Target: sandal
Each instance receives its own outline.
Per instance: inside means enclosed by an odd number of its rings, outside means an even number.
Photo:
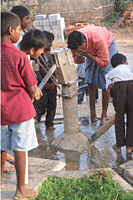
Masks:
[[[81,122],[82,125],[86,125],[89,124],[89,119],[84,118]]]
[[[12,174],[12,173],[16,173],[16,171],[4,171],[3,169],[3,173]],[[14,167],[13,163],[11,166],[4,166],[4,169],[9,168],[13,168]]]
[[[89,119],[84,118],[81,122],[82,126],[83,125],[89,124]],[[91,123],[97,122],[97,118],[96,120],[91,120]]]
[[[102,122],[104,123],[100,122],[100,126],[102,126],[107,122]]]
[[[14,164],[15,160],[16,159],[10,159],[12,160],[7,160],[9,163]]]

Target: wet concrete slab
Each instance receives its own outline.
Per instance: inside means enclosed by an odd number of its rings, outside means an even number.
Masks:
[[[128,155],[127,153],[126,155],[126,147],[122,147],[121,149],[121,153],[116,153],[112,147],[115,143],[115,141],[116,143],[114,126],[113,125],[110,129],[94,142],[91,143],[88,147],[88,149],[83,152],[73,151],[68,151],[58,148],[54,148],[51,146],[51,142],[61,134],[64,130],[64,128],[63,124],[56,124],[55,127],[56,129],[53,131],[46,131],[45,128],[44,121],[41,122],[36,124],[36,128],[39,142],[39,146],[36,150],[30,151],[30,156],[39,157],[43,158],[54,159],[65,162],[66,166],[64,167],[62,171],[73,171],[77,170],[81,171],[99,168],[107,167],[112,168],[117,172],[118,166],[122,165],[122,164],[132,160],[133,158],[133,153]],[[81,132],[83,132],[88,138],[90,140],[92,134],[98,129],[100,122],[101,121],[99,121],[95,123],[91,123],[90,125],[80,125],[79,127]],[[60,119],[61,120],[62,119],[58,117],[58,119]]]
[[[94,142],[91,148],[93,148],[93,150],[91,158],[95,164],[96,167],[100,166],[103,167],[107,167],[116,168],[121,164],[129,160],[133,159],[133,154],[127,155],[126,152],[126,148],[125,146],[121,148],[121,155],[120,153],[116,153],[112,147],[115,143],[116,142],[115,135],[115,129],[114,124],[113,126]],[[80,130],[88,137],[91,138],[91,135],[98,129],[100,121],[95,124],[93,122],[92,124],[89,128],[89,125],[84,126],[80,126]]]
[[[64,162],[56,161],[58,160],[53,160],[37,158],[29,157],[28,162],[28,169],[29,173],[28,176],[28,185],[25,187],[29,188],[33,188],[37,189],[37,188],[42,182],[46,177],[47,179],[48,174],[53,173],[53,172],[62,170],[66,164]],[[14,174],[3,174],[3,181],[5,185],[5,186],[1,191],[1,199],[4,200],[12,200],[14,196],[16,189],[16,173]]]
[[[87,150],[81,153],[76,151],[72,151],[54,148],[51,145],[52,141],[56,138],[64,131],[64,127],[63,124],[56,124],[55,127],[56,129],[53,131],[46,131],[44,122],[41,122],[36,124],[37,136],[38,136],[39,146],[38,148],[31,151],[30,152],[30,156],[33,157],[57,160],[67,163],[64,169],[62,170],[86,170],[91,168],[108,167],[112,168],[117,169],[118,166],[129,160],[133,159],[133,154],[129,155],[126,155],[126,147],[122,147],[122,151],[121,154],[117,154],[113,149],[112,147],[115,143],[116,142],[115,137],[115,132],[114,127],[113,125],[110,129],[94,142],[89,145]],[[89,141],[93,133],[98,129],[100,121],[91,124],[91,126],[87,125],[80,125],[79,127],[81,132],[82,132],[88,137]]]
[[[91,170],[103,168],[113,168],[116,172],[118,167],[125,163],[128,169],[129,165],[131,167],[129,170],[130,180],[133,176],[132,165],[127,164],[131,162],[133,158],[133,153],[129,155],[126,155],[126,148],[122,146],[122,150],[121,154],[117,153],[113,150],[112,145],[115,144],[115,136],[114,125],[105,133],[99,138],[89,146],[87,150],[83,152],[73,151],[68,151],[61,149],[53,148],[51,145],[52,141],[60,135],[64,130],[64,124],[55,124],[55,131],[46,131],[44,121],[41,122],[36,124],[36,128],[39,145],[38,148],[29,151],[29,183],[30,187],[34,188],[38,186],[48,175],[57,175],[58,173],[54,173],[54,170],[58,171],[62,169],[62,173],[75,175],[75,174],[84,174],[86,170]],[[5,187],[2,192],[1,196],[3,200],[11,200],[14,195],[16,187],[16,174],[4,174],[3,178],[4,184],[5,182]],[[96,131],[99,126],[100,121],[87,125],[80,125],[79,127],[82,132],[90,139],[92,134]],[[119,177],[120,183],[122,180],[121,175]]]
[[[109,171],[115,181],[119,182],[124,191],[131,191],[133,194],[133,187],[122,178],[116,172],[110,168],[100,169],[94,169],[82,171],[67,171],[55,172],[52,170],[46,170],[47,166],[43,164],[46,162],[42,159],[30,158],[29,161],[29,186],[26,187],[28,188],[32,188],[37,190],[38,186],[49,176],[58,177],[62,177],[69,178],[73,177],[77,178],[81,178],[85,176],[89,176],[92,173],[96,171],[103,170]],[[15,193],[16,184],[16,180],[15,175],[6,175],[4,178],[5,187],[6,188],[2,189],[1,195],[1,199],[4,200],[13,200],[13,197]],[[49,161],[46,163],[49,165]],[[39,162],[39,164],[35,164],[35,163]],[[50,163],[51,165],[52,163],[52,162]]]
[[[118,165],[118,170],[119,174],[125,178],[125,180],[127,180],[133,187],[133,160],[131,160],[129,161],[124,163],[119,166]]]
[[[46,177],[50,175],[57,176],[59,172],[54,172],[54,170],[61,170],[60,175],[64,174],[68,176],[79,176],[79,174],[89,173],[85,171],[89,171],[102,168],[113,168],[117,172],[118,168],[122,169],[122,165],[126,165],[126,169],[124,171],[124,175],[128,174],[128,183],[133,183],[129,181],[132,180],[133,174],[133,169],[132,165],[133,153],[129,155],[126,154],[126,148],[122,146],[122,150],[121,154],[117,153],[113,150],[112,145],[115,144],[115,136],[114,125],[110,129],[94,142],[91,144],[87,150],[83,152],[71,151],[67,151],[60,149],[56,149],[51,146],[51,142],[61,134],[64,130],[64,124],[55,124],[55,131],[46,131],[44,121],[36,124],[36,128],[39,145],[35,150],[29,151],[29,187],[36,188]],[[16,187],[16,174],[4,174],[3,179],[6,188],[2,189],[1,198],[3,200],[9,200],[13,199]],[[96,131],[99,126],[100,120],[98,122],[83,126],[84,125],[79,126],[80,130],[90,139],[92,134]],[[119,180],[125,190],[132,190],[132,184],[129,184],[122,179],[123,173],[119,176],[116,172],[114,179]]]

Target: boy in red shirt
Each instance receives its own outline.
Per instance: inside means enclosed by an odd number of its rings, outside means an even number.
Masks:
[[[36,196],[36,190],[27,189],[24,187],[25,179],[25,175],[26,151],[30,150],[38,146],[34,124],[34,118],[36,114],[32,101],[34,98],[37,100],[42,96],[42,92],[36,87],[37,82],[36,80],[28,59],[25,53],[16,49],[16,48],[12,43],[18,42],[20,35],[20,18],[16,15],[12,13],[8,12],[1,12],[1,40],[2,38],[1,47],[1,104],[1,126],[1,177],[2,179],[3,168],[6,160],[7,150],[13,149],[15,157],[15,164],[17,175],[17,187],[15,197],[21,196],[20,199],[27,198],[32,198]],[[33,57],[37,58],[44,51],[45,45],[46,38],[44,34],[40,31],[38,35],[35,34],[33,29],[32,36],[32,45],[36,47],[31,47],[29,52]],[[1,188],[3,188],[4,184],[1,179]]]
[[[95,104],[95,87],[102,89],[102,110],[100,126],[104,125],[106,123],[107,119],[107,112],[109,100],[109,94],[106,90],[106,84],[105,75],[113,68],[111,64],[111,57],[118,52],[116,48],[115,40],[113,34],[106,29],[102,27],[96,26],[87,26],[83,28],[76,31],[71,32],[68,37],[68,47],[72,50],[73,50],[74,55],[74,59],[77,64],[81,64],[85,61],[85,81],[88,85],[89,94],[90,98],[90,102],[91,120],[93,121],[97,121],[97,118]],[[86,57],[86,61],[84,59],[84,57]]]

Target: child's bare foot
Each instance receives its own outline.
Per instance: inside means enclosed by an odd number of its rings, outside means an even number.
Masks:
[[[14,166],[10,163],[6,161],[5,164],[3,172],[6,172],[4,173],[9,172],[15,172],[16,170]]]
[[[133,148],[131,147],[126,147],[126,151],[128,155],[129,154],[133,151]]]
[[[28,198],[32,198],[37,197],[37,192],[35,190],[31,189],[22,188],[24,189],[20,190],[18,188],[14,197],[15,200],[17,196],[19,199]]]
[[[7,161],[13,164],[15,164],[15,160],[13,156],[7,153]]]
[[[113,145],[113,148],[116,152],[121,153],[121,147],[117,146],[118,145]]]
[[[5,187],[3,186],[5,186],[3,182],[1,182],[1,186],[0,187],[1,189]]]
[[[97,120],[97,116],[96,113],[92,113],[94,114],[91,114],[91,121],[96,121]]]
[[[107,120],[107,116],[101,116],[101,124],[105,124]]]

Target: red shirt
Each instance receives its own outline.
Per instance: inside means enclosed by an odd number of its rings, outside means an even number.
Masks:
[[[25,53],[19,50],[11,43],[2,41],[1,44],[1,97],[1,117],[2,125],[7,125],[19,123],[27,121],[33,118],[36,114],[36,112],[29,95],[27,92],[27,87],[30,87],[36,84],[37,84],[34,74],[32,70],[28,59]]]
[[[78,30],[79,31],[83,33],[86,37],[87,41],[87,48],[90,55],[96,56],[96,59],[98,67],[107,67],[109,62],[109,47],[112,42],[114,39],[114,38],[113,34],[106,29],[98,26],[87,26],[83,28]]]

